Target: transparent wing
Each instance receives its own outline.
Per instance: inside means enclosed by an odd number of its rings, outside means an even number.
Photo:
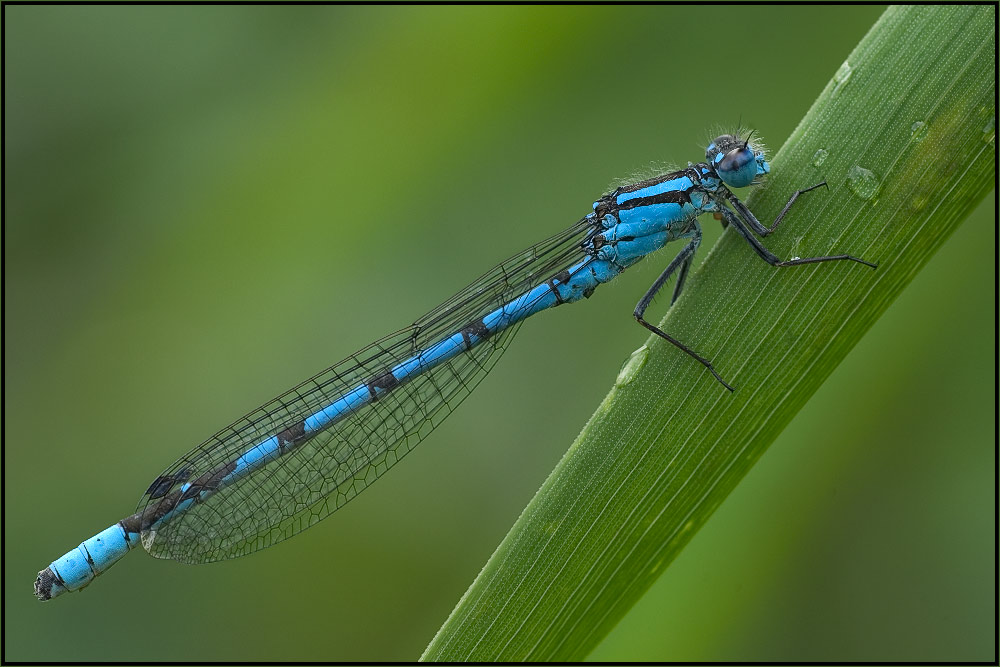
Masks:
[[[232,470],[232,462],[271,436],[290,433],[308,417],[407,358],[458,331],[583,257],[580,242],[593,230],[586,217],[563,232],[506,260],[413,324],[366,347],[243,417],[174,463],[155,480],[141,499],[133,518],[147,549],[154,556],[195,563],[238,557],[291,537],[334,512],[371,484],[439,425],[489,372],[516,333],[517,325],[502,331],[439,366],[416,377],[311,436],[275,460],[160,521],[183,497],[184,483],[212,485]]]

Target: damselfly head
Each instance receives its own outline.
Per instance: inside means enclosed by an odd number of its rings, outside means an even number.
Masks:
[[[726,186],[738,188],[751,185],[757,177],[769,173],[769,166],[765,158],[763,146],[751,142],[751,136],[742,139],[735,135],[723,134],[712,141],[706,149],[706,158]]]

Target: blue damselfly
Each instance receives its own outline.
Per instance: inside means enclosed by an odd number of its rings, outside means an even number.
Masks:
[[[639,301],[633,313],[638,323],[700,362],[727,390],[733,390],[707,359],[643,318],[655,294],[676,274],[673,301],[680,295],[702,235],[697,217],[711,211],[740,234],[759,257],[777,268],[842,259],[876,266],[847,254],[780,260],[755,237],[773,233],[798,196],[825,183],[796,191],[772,224],[765,227],[729,189],[754,185],[771,170],[762,149],[748,137],[724,134],[708,144],[706,161],[619,188],[595,201],[592,210],[567,229],[501,263],[410,326],[373,343],[243,417],[182,457],[149,485],[135,513],[80,544],[37,575],[34,592],[42,600],[82,588],[140,543],[153,555],[196,564],[240,556],[284,540],[331,514],[367,487],[432,431],[490,371],[524,319],[544,310],[590,297],[599,286],[674,240],[686,243]]]

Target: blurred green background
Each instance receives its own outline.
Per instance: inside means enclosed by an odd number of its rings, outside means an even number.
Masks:
[[[4,7],[5,106],[4,163],[4,623],[6,660],[405,660],[417,657],[611,385],[621,364],[647,337],[631,318],[632,307],[669,258],[642,263],[583,305],[536,317],[465,406],[380,483],[324,523],[278,546],[235,561],[193,567],[132,554],[88,590],[42,605],[30,593],[35,572],[82,540],[129,513],[150,480],[178,456],[243,413],[385,333],[406,325],[493,264],[570,224],[616,181],[666,161],[699,160],[713,130],[743,121],[778,148],[856,43],[881,13],[881,7],[138,7]],[[995,660],[995,208],[991,198],[958,231],[803,410],[727,502],[591,657],[606,660]]]

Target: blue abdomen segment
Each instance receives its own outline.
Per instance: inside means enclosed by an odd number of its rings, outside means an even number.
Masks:
[[[85,587],[94,579],[112,566],[134,547],[140,543],[139,533],[131,533],[119,522],[85,541],[77,547],[51,563],[46,569],[40,572],[35,583],[35,594],[41,599],[46,600],[68,591],[76,591]]]

